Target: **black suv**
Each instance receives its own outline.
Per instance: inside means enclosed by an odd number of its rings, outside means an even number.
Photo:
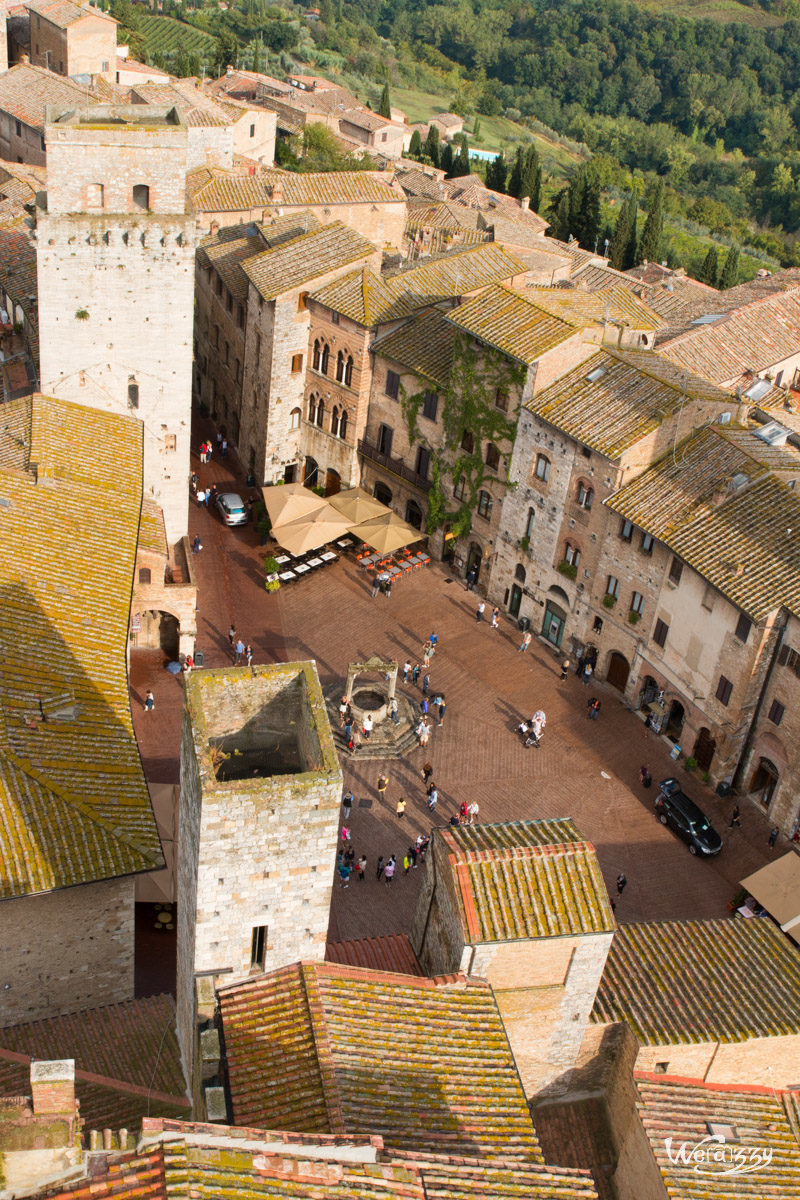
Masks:
[[[655,800],[655,809],[661,823],[670,827],[688,844],[690,853],[694,855],[711,856],[719,853],[722,847],[722,840],[698,806],[682,791],[677,780],[669,778],[659,783],[659,792]]]

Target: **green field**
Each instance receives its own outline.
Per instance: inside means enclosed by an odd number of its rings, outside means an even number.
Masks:
[[[151,56],[159,52],[168,57],[181,50],[207,58],[213,57],[216,51],[216,38],[191,26],[168,17],[151,15],[138,15],[136,28],[143,38],[147,55]]]
[[[472,137],[469,142],[479,149],[505,152],[507,159],[519,144],[533,142],[539,154],[545,172],[560,177],[570,174],[577,163],[583,161],[581,157],[570,149],[503,117],[491,117],[480,115],[480,136],[473,142]],[[402,109],[406,113],[411,124],[426,122],[436,113],[448,111],[450,100],[441,95],[393,86],[391,91],[392,104]],[[467,133],[471,134],[475,118],[468,118],[465,126]]]

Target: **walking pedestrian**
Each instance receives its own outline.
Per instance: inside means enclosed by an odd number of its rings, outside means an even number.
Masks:
[[[438,789],[434,783],[432,782],[428,790],[428,806],[431,811],[435,810],[436,805],[438,802]]]
[[[427,696],[430,684],[430,675],[426,673],[423,678],[422,687],[422,692],[423,696]]]
[[[403,667],[403,682],[408,684],[410,675],[412,669],[412,665],[410,661],[406,660]]]
[[[344,861],[352,868],[354,863],[355,857],[355,853],[354,849],[352,845],[348,845],[344,855]]]
[[[594,720],[598,720],[601,702],[598,698],[593,697],[588,701],[587,712],[588,719]]]
[[[411,861],[411,865],[415,870],[417,867],[417,849],[415,845],[410,845],[407,851],[407,854]]]
[[[388,777],[381,773],[378,778],[377,783],[377,790],[379,799],[383,799],[389,782]]]
[[[350,841],[351,837],[350,831],[347,825],[343,824],[341,832],[341,838],[343,845]]]
[[[439,696],[438,713],[438,726],[442,727],[444,722],[444,718],[446,707],[446,702],[444,696]]]
[[[248,666],[252,665],[253,656],[253,652],[251,644],[247,644],[245,651],[245,659]]]
[[[421,746],[426,747],[429,740],[430,730],[428,722],[426,717],[423,717],[416,729],[416,732]]]
[[[407,875],[409,870],[411,866],[411,859],[407,851],[404,856],[403,861],[404,874]]]
[[[354,797],[351,790],[346,790],[342,798],[343,818],[345,822],[349,821],[351,813]]]
[[[392,586],[392,581],[391,577],[387,579],[384,585],[384,595],[387,600],[390,598]]]
[[[428,783],[432,775],[433,768],[430,762],[426,762],[423,766],[422,771],[422,775],[425,787],[427,788]]]
[[[465,590],[472,591],[476,582],[478,573],[474,566],[468,570],[466,577],[466,585]]]
[[[468,824],[472,825],[476,823],[479,815],[479,806],[477,801],[472,801],[468,806],[467,810],[469,819]]]
[[[371,735],[373,727],[373,718],[369,713],[365,713],[363,719],[363,724],[362,729],[365,740],[368,741]]]
[[[773,849],[775,845],[780,832],[780,828],[776,825],[771,829],[768,840],[769,849]]]
[[[196,535],[193,540],[191,548],[192,554],[196,554],[200,552],[203,548],[201,540],[199,536],[200,535]]]
[[[416,841],[416,845],[419,859],[424,860],[429,845],[430,839],[428,835],[419,835]]]
[[[483,619],[483,615],[485,610],[485,603],[482,599],[478,605],[476,611],[476,619],[477,623],[481,623]]]
[[[343,696],[339,705],[340,725],[344,726],[348,710],[348,703],[346,697]]]
[[[220,450],[223,439],[223,435],[221,430],[218,430],[215,436],[216,444],[218,450]]]
[[[588,685],[593,673],[593,665],[589,662],[585,662],[583,669],[582,678],[584,685]]]
[[[530,644],[532,639],[532,635],[530,631],[526,631],[523,636],[521,643],[519,647],[519,652],[526,652]]]
[[[352,749],[353,717],[348,714],[345,719],[343,728],[345,739],[348,745],[348,748]]]
[[[367,865],[367,858],[363,854],[361,856],[356,864],[357,876],[360,882],[365,880],[365,872]]]
[[[396,809],[397,817],[402,819],[405,813],[406,807],[406,801],[404,797],[400,797],[397,802]]]
[[[208,447],[205,441],[200,444],[199,451],[199,455],[201,464],[207,463],[208,459]]]
[[[617,891],[619,896],[621,896],[627,884],[627,880],[624,873],[620,872],[617,877],[616,882]]]
[[[493,610],[491,620],[491,629],[498,629],[499,615],[499,608],[495,607]]]
[[[466,824],[468,817],[468,806],[466,801],[462,801],[459,810],[459,824]]]
[[[565,681],[570,667],[570,660],[567,656],[562,662],[561,666],[561,670],[560,681]]]
[[[224,460],[227,455],[228,445],[227,438],[223,437],[220,443],[220,449],[221,456]]]
[[[380,881],[385,868],[384,865],[384,859],[382,855],[378,857],[376,868],[376,879]]]
[[[427,716],[429,711],[429,703],[427,698],[424,694],[420,702],[420,710],[423,716]]]
[[[231,624],[228,631],[228,637],[230,645],[233,646],[237,638],[235,627]]]
[[[371,598],[375,599],[380,589],[380,581],[377,575],[373,574],[371,588]]]
[[[414,665],[411,674],[411,680],[414,686],[416,686],[419,678],[421,669],[418,663]]]
[[[151,690],[147,690],[145,698],[143,708],[145,712],[151,712],[154,710],[155,704],[154,696]]]
[[[652,784],[652,777],[647,766],[644,765],[640,767],[640,778],[643,788],[649,788]]]
[[[208,488],[205,491],[204,504],[207,509],[210,505],[212,500],[212,489]]]
[[[354,755],[360,748],[362,743],[361,733],[358,729],[354,729],[352,733],[349,748]]]
[[[390,719],[395,723],[395,725],[399,724],[399,718],[398,703],[396,697],[392,697],[389,708]]]
[[[396,869],[396,863],[395,856],[392,855],[386,865],[384,871],[385,883],[386,887],[392,884]]]
[[[246,647],[241,638],[238,638],[234,645],[234,665],[239,665],[244,659]]]
[[[737,803],[734,807],[729,826],[728,828],[741,827],[740,809]]]
[[[432,654],[435,653],[438,646],[439,640],[438,634],[434,631],[430,634],[429,643],[431,647]]]

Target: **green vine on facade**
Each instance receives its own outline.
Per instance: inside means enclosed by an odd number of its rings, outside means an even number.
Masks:
[[[499,454],[510,460],[517,431],[518,395],[524,384],[527,369],[488,347],[480,346],[460,333],[455,338],[452,363],[447,385],[439,390],[443,436],[441,447],[433,447],[419,429],[418,418],[428,390],[409,395],[401,390],[401,407],[411,443],[424,446],[431,451],[433,480],[428,499],[427,530],[429,534],[446,525],[457,539],[468,535],[472,527],[472,519],[478,507],[480,493],[490,483],[511,487],[512,483],[487,465],[483,458],[484,447],[491,443],[497,447]],[[457,494],[460,502],[457,508],[449,509],[448,498]],[[472,437],[472,445],[465,444],[465,434]],[[504,407],[497,403],[498,397],[506,399]]]

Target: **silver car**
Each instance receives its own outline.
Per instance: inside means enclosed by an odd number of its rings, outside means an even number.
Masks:
[[[237,526],[247,524],[249,517],[247,509],[241,497],[235,493],[221,493],[216,498],[216,506],[225,524],[229,526]]]

